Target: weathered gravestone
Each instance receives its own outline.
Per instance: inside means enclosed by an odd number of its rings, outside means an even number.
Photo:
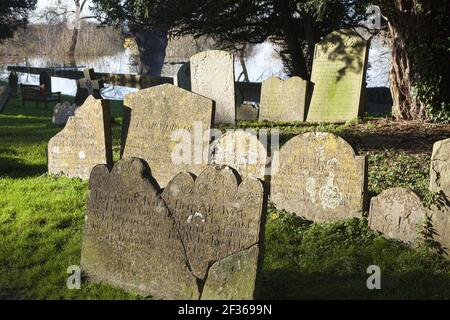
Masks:
[[[0,89],[0,112],[2,112],[5,108],[7,104],[9,101],[11,94],[11,90],[9,86],[1,86]]]
[[[234,58],[232,54],[224,51],[216,50],[212,50],[199,53],[191,57],[190,64],[192,91],[215,101],[215,122],[225,124],[235,124],[236,116],[236,97],[234,77]]]
[[[403,188],[392,188],[382,192],[380,195],[371,199],[369,215],[369,227],[384,234],[387,238],[393,238],[401,240],[411,245],[420,237],[418,230],[426,218],[426,212],[419,197],[414,192],[409,189]]]
[[[266,167],[267,155],[266,148],[259,140],[255,133],[242,130],[233,130],[227,132],[218,139],[212,142],[210,149],[210,163],[224,165],[228,165],[239,172],[244,177],[255,177],[264,180]]]
[[[9,76],[8,79],[8,83],[11,90],[11,97],[15,97],[17,96],[18,86],[18,77],[16,72],[14,71],[12,71]]]
[[[299,77],[293,77],[285,81],[275,77],[271,77],[262,83],[260,109],[260,120],[265,120],[277,122],[286,121],[284,122],[295,121],[305,121],[306,109],[308,104],[309,82]]]
[[[316,222],[325,222],[354,217],[362,217],[366,192],[367,177],[366,172],[367,168],[365,156],[356,156],[352,147],[343,139],[333,134],[317,132],[298,135],[287,142],[275,157],[272,163],[271,199],[279,209],[283,209]]]
[[[430,180],[430,185],[429,189],[434,192],[439,192],[441,191],[445,194],[450,197],[450,138],[448,139],[442,140],[435,143],[433,147],[433,151],[431,159]]]
[[[57,125],[65,125],[70,117],[75,115],[75,111],[78,107],[76,105],[66,101],[67,102],[61,103],[63,104],[59,103],[55,106],[52,119],[52,122]]]
[[[258,121],[258,109],[252,105],[248,104],[244,104],[237,107],[236,111],[236,115],[237,121]]]
[[[190,67],[190,63],[188,62],[184,62],[178,71],[175,78],[174,79],[174,85],[175,85],[188,91],[191,91],[191,82]]]
[[[74,116],[70,117],[64,129],[59,132],[49,141],[48,148],[48,170],[50,174],[59,174],[70,177],[77,177],[83,179],[88,179],[91,171],[97,164],[105,164],[112,165],[112,144],[111,131],[110,110],[107,101],[103,100],[97,100],[91,96],[77,109]]]
[[[213,101],[170,84],[166,84],[146,89],[125,96],[124,105],[124,117],[122,133],[122,158],[135,157],[144,159],[152,169],[153,174],[163,188],[179,171],[188,171],[197,174],[202,170],[207,163],[208,151],[208,144],[210,137],[210,128],[213,122]]]
[[[340,30],[332,33],[325,37],[320,43],[316,44],[312,69],[311,80],[314,84],[314,88],[310,105],[307,117],[307,122],[343,122],[354,119],[363,114],[363,101],[368,54],[369,43],[353,30]]]
[[[202,299],[253,299],[256,287],[258,271],[260,267],[260,248],[263,231],[262,227],[266,204],[266,197],[263,184],[260,180],[249,178],[240,183],[240,176],[228,166],[208,166],[196,179],[189,173],[180,173],[168,184],[162,195],[173,216],[178,230],[181,236],[193,274],[201,280],[206,280],[203,291]]]
[[[439,205],[441,206],[434,205],[430,208],[429,215],[431,219],[432,231],[432,237],[434,241],[436,241],[441,252],[448,258],[450,258],[450,204],[449,206],[450,199],[446,199],[447,203],[446,205]]]
[[[111,172],[103,165],[96,166],[92,171],[89,183],[90,192],[82,248],[81,267],[93,281],[107,283],[131,291],[165,299],[198,299],[199,293],[195,277],[191,274],[181,239],[170,213],[160,196],[158,187],[152,179],[144,161],[134,158],[117,162]]]
[[[76,105],[82,105],[89,96],[94,96],[97,100],[102,98],[101,94],[101,90],[104,86],[103,80],[97,79],[95,74],[94,69],[84,69],[84,78],[80,79],[76,81],[77,85],[77,90],[75,100]]]

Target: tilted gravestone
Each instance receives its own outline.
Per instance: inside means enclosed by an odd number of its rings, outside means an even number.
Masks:
[[[76,105],[66,101],[67,102],[55,104],[56,105],[53,112],[52,122],[57,125],[65,125],[70,117],[75,115],[75,111],[78,107]]]
[[[240,176],[228,166],[208,166],[196,179],[188,173],[180,173],[168,184],[162,195],[173,216],[178,230],[181,236],[193,274],[199,279],[206,280],[203,293],[201,299],[252,299],[254,296],[260,260],[260,250],[262,231],[263,216],[266,198],[263,184],[260,180],[249,178],[240,183]]]
[[[244,104],[237,107],[236,112],[236,117],[237,121],[258,121],[258,109],[252,105],[248,104]]]
[[[188,171],[197,174],[202,170],[207,163],[208,147],[210,136],[210,129],[213,122],[213,101],[204,97],[169,84],[165,84],[126,95],[124,102],[125,110],[122,133],[122,158],[137,157],[144,159],[152,169],[153,174],[163,188],[179,171]]]
[[[105,165],[96,166],[91,174],[87,216],[84,232],[81,263],[82,268],[93,281],[107,283],[134,292],[150,295],[155,298],[174,299],[253,299],[263,254],[260,249],[267,198],[262,182],[255,179],[248,179],[239,184],[239,176],[229,167],[208,167],[196,178],[190,173],[179,173],[164,190],[162,195],[144,160],[134,158],[118,161],[110,173]]]
[[[307,122],[345,122],[357,118],[363,114],[364,104],[363,102],[367,64],[369,43],[365,40],[356,32],[352,30],[340,30],[332,33],[325,37],[320,43],[316,44],[315,48],[311,79],[314,84],[314,88],[307,116]]]
[[[392,188],[382,192],[380,195],[371,199],[369,215],[369,227],[384,234],[387,238],[393,238],[401,240],[411,245],[420,238],[419,229],[424,222],[426,217],[426,212],[419,197],[411,190],[404,188]]]
[[[272,162],[271,199],[279,209],[283,209],[316,222],[326,222],[355,217],[362,217],[365,201],[367,178],[367,165],[365,156],[356,156],[355,151],[345,140],[333,134],[317,132],[298,135],[287,142],[275,156]]]
[[[0,86],[0,112],[2,112],[6,107],[7,103],[8,103],[11,96],[11,90],[9,86]]]
[[[110,110],[107,101],[103,100],[98,100],[91,96],[77,109],[74,116],[70,117],[65,127],[51,139],[48,144],[48,170],[50,174],[59,174],[70,177],[77,177],[83,179],[88,179],[91,171],[97,164],[103,164],[112,165],[112,144],[111,131]]]
[[[433,151],[431,159],[430,180],[430,191],[437,192],[441,191],[445,194],[450,197],[450,138],[442,140],[435,143],[433,147]]]
[[[199,53],[191,57],[190,64],[192,91],[215,101],[215,123],[228,124],[235,124],[236,116],[236,97],[234,77],[234,58],[232,54],[225,51],[216,50],[212,50]]]
[[[239,172],[244,177],[255,177],[264,180],[267,157],[266,147],[261,143],[255,133],[242,130],[231,130],[226,133],[216,140],[211,143],[210,150],[210,163],[213,164],[228,165]]]
[[[309,90],[309,82],[298,77],[293,77],[285,81],[275,77],[272,77],[262,82],[260,109],[261,108],[259,120],[266,120],[276,122],[305,121],[306,109],[308,104]]]
[[[135,158],[118,161],[111,172],[103,165],[97,166],[93,169],[89,183],[90,192],[82,247],[81,266],[91,280],[110,284],[134,292],[153,296],[154,298],[173,299],[198,299],[199,293],[195,277],[191,274],[181,239],[169,211],[159,193],[159,189],[152,180],[144,161]]]
[[[80,79],[76,81],[77,85],[77,90],[75,100],[76,105],[80,105],[84,103],[84,102],[89,96],[93,96],[97,99],[102,99],[101,91],[104,87],[104,83],[101,79],[97,79],[95,74],[94,69],[84,69],[84,78]]]

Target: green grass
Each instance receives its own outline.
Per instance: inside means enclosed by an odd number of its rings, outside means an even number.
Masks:
[[[0,298],[31,299],[139,299],[144,298],[103,285],[93,284],[83,279],[82,290],[70,290],[66,288],[67,268],[72,265],[79,265],[87,192],[87,183],[77,179],[58,178],[46,175],[46,145],[49,139],[62,128],[51,124],[51,111],[32,105],[22,108],[19,99],[13,99],[0,117]],[[325,298],[340,299],[357,298],[450,298],[450,264],[430,247],[423,246],[413,250],[399,242],[385,239],[368,228],[366,222],[355,219],[332,224],[311,224],[288,213],[278,211],[271,206],[266,226],[265,255],[262,282],[261,297],[278,299]],[[369,155],[369,185],[371,194],[376,194],[391,186],[410,186],[422,196],[427,197],[429,155],[386,149],[371,151],[360,147],[359,153]],[[352,124],[332,125],[308,125],[296,123],[280,124],[256,123],[239,123],[240,127],[255,126],[281,128],[285,140],[297,133],[315,130],[323,130],[345,135]],[[374,264],[380,266],[382,271],[382,291],[371,291],[366,288],[367,267]],[[113,131],[115,159],[118,159],[120,135],[121,110],[119,102],[115,102],[112,109],[116,122]]]

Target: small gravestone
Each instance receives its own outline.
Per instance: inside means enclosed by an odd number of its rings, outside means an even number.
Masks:
[[[112,165],[112,144],[111,131],[110,110],[107,101],[103,100],[97,100],[91,96],[77,109],[74,116],[70,117],[65,127],[50,140],[48,146],[48,170],[50,174],[59,174],[69,177],[77,177],[83,179],[88,179],[92,168],[98,164],[105,164]]]
[[[431,219],[432,231],[432,236],[433,240],[437,242],[441,252],[448,258],[450,257],[450,207],[448,204],[450,201],[450,199],[445,199],[448,203],[445,205],[439,205],[441,206],[434,205],[430,208],[429,215]]]
[[[260,109],[260,120],[264,120],[276,122],[304,121],[308,102],[308,98],[309,86],[308,82],[298,77],[293,77],[285,81],[275,77],[272,77],[262,82]]]
[[[425,210],[419,197],[411,190],[404,188],[392,188],[382,192],[380,195],[371,199],[369,218],[369,227],[384,234],[387,237],[401,240],[409,244],[413,244],[419,237],[419,229],[425,220],[426,214]]]
[[[77,107],[76,105],[66,101],[67,102],[61,103],[63,104],[59,103],[55,106],[53,114],[52,122],[57,125],[65,125],[70,117],[75,115],[75,111]]]
[[[11,90],[9,86],[1,86],[0,89],[0,112],[3,112],[11,96]]]
[[[207,163],[208,153],[208,146],[213,114],[213,101],[204,97],[169,84],[159,86],[146,89],[126,95],[124,100],[125,112],[123,124],[122,151],[122,158],[137,157],[144,159],[152,169],[153,174],[163,188],[179,171],[188,171],[198,174]]]
[[[430,180],[430,191],[437,192],[441,191],[445,194],[450,197],[450,138],[448,139],[442,140],[435,143],[433,147],[433,151],[431,159]]]
[[[92,171],[89,183],[90,192],[82,247],[81,266],[91,280],[116,286],[129,291],[151,296],[157,299],[199,299],[199,292],[195,277],[191,274],[181,239],[170,213],[160,196],[158,187],[153,181],[145,163],[139,159],[133,158],[117,162],[110,173],[105,165],[96,166]]]
[[[228,124],[235,124],[236,116],[236,97],[234,77],[234,58],[232,54],[225,51],[216,50],[212,50],[199,53],[191,57],[190,64],[192,91],[215,101],[215,123]]]
[[[237,107],[236,113],[237,121],[258,121],[258,109],[252,105],[248,104],[244,104]]]
[[[18,86],[18,77],[16,72],[14,71],[12,71],[9,76],[8,81],[9,86],[11,90],[11,97],[15,97],[17,96]]]
[[[355,217],[362,217],[366,190],[366,158],[362,156],[356,156],[355,151],[345,140],[333,134],[317,132],[298,135],[287,142],[275,156],[272,163],[271,200],[279,209],[283,209],[316,222],[326,222]]]
[[[182,65],[178,71],[175,78],[174,79],[174,83],[175,85],[188,91],[191,91],[191,81],[190,68],[190,64],[191,63],[187,62],[182,64]]]
[[[345,122],[356,118],[360,116],[364,113],[363,102],[369,43],[365,40],[356,32],[352,30],[340,30],[332,33],[327,36],[319,43],[315,47],[311,79],[314,84],[314,88],[310,105],[307,117],[307,122]]]
[[[261,143],[255,133],[242,130],[230,130],[211,144],[210,149],[211,156],[210,159],[210,163],[213,164],[228,165],[239,172],[244,177],[254,177],[264,180],[267,157],[266,147]]]
[[[84,69],[84,78],[80,79],[76,81],[77,85],[77,90],[75,100],[76,105],[82,105],[86,99],[90,96],[92,96],[97,99],[101,99],[102,97],[100,91],[104,88],[104,84],[101,79],[97,79],[95,74],[94,69]]]
[[[228,166],[208,166],[196,179],[189,173],[179,173],[165,188],[162,196],[170,210],[184,245],[192,272],[197,278],[206,282],[204,286],[206,295],[202,295],[202,299],[253,299],[256,285],[256,276],[260,261],[259,256],[263,217],[265,210],[266,197],[263,184],[260,180],[248,178],[241,183],[239,175]]]

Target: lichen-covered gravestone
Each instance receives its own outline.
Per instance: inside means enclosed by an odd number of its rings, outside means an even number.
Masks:
[[[9,86],[1,86],[0,89],[0,112],[2,112],[5,108],[10,98],[11,94],[11,88],[10,90]]]
[[[171,178],[181,171],[188,171],[197,174],[202,171],[207,163],[208,149],[213,113],[213,101],[209,99],[169,84],[165,84],[125,95],[124,105],[126,110],[123,123],[122,158],[135,157],[144,159],[152,169],[152,173],[163,188]]]
[[[240,173],[244,177],[254,177],[264,180],[266,167],[267,155],[266,148],[259,140],[255,133],[242,130],[233,130],[226,133],[212,143],[210,147],[210,163],[212,164],[229,165]]]
[[[77,107],[75,104],[72,104],[66,101],[67,102],[56,104],[55,108],[53,113],[52,122],[57,125],[65,125],[70,117],[75,115],[75,111]]]
[[[340,30],[332,33],[325,37],[320,43],[316,44],[315,48],[311,79],[314,84],[314,88],[310,105],[307,117],[307,122],[345,122],[356,118],[363,114],[363,101],[368,54],[369,43],[365,40],[356,32],[352,30]]]
[[[305,121],[306,110],[308,101],[308,82],[298,77],[293,77],[285,81],[275,77],[272,77],[262,82],[260,109],[260,120],[276,121],[280,122],[283,121],[287,122],[292,121]]]
[[[234,58],[232,54],[225,51],[216,50],[212,50],[199,53],[191,57],[190,64],[192,91],[215,101],[215,123],[228,124],[235,124],[236,116],[236,97],[234,77]]]
[[[392,188],[383,191],[380,195],[371,199],[369,218],[369,227],[384,234],[387,237],[401,240],[411,245],[420,238],[419,229],[425,220],[426,214],[425,210],[419,197],[414,192],[409,189],[403,188]]]
[[[112,143],[111,132],[110,109],[106,100],[98,100],[90,96],[81,107],[77,109],[74,116],[70,117],[65,127],[51,139],[48,144],[48,170],[50,174],[59,174],[70,177],[77,177],[83,179],[88,179],[91,171],[97,164],[105,164],[112,165]]]
[[[441,191],[449,197],[450,197],[450,138],[448,139],[442,140],[435,143],[433,147],[433,151],[431,159],[430,180],[430,190],[434,192],[439,192]]]
[[[124,289],[156,298],[171,299],[198,299],[199,293],[195,277],[190,272],[181,239],[169,211],[160,196],[158,187],[151,182],[150,173],[142,160],[134,158],[119,161],[110,173],[107,167],[103,165],[97,166],[93,169],[89,183],[90,192],[82,248],[81,266],[91,280],[110,284]]]
[[[255,293],[258,271],[260,267],[260,247],[262,239],[262,226],[266,203],[266,197],[263,184],[260,180],[251,178],[246,179],[239,184],[240,177],[229,166],[208,166],[196,179],[188,173],[180,173],[168,184],[163,193],[163,197],[173,216],[178,230],[181,236],[193,274],[198,278],[206,282],[202,294],[202,299],[253,299]]]
[[[258,109],[255,107],[249,104],[245,104],[237,107],[236,113],[236,117],[238,121],[258,121]]]
[[[272,163],[271,200],[280,209],[296,213],[297,215],[316,222],[326,222],[355,217],[362,217],[366,191],[367,178],[366,174],[367,166],[365,157],[356,155],[352,147],[343,139],[333,134],[317,132],[301,134],[288,141],[274,158]]]

